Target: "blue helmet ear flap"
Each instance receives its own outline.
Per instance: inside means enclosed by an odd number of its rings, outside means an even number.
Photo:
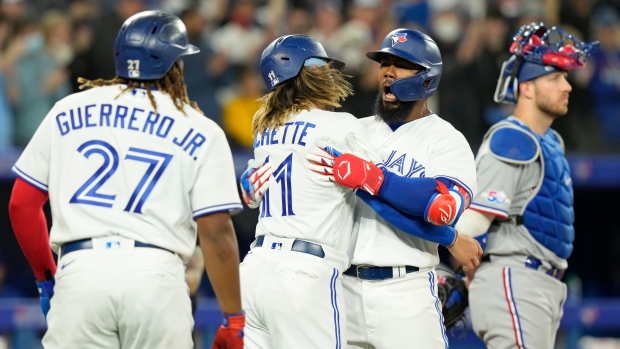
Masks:
[[[429,70],[427,70],[410,77],[395,80],[391,83],[390,88],[391,92],[393,93],[397,100],[405,102],[414,101],[427,98],[433,95],[437,89],[440,78],[440,76],[429,77]],[[428,80],[427,84],[424,83]]]

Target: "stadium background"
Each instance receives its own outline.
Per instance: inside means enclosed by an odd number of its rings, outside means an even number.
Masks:
[[[261,50],[277,36],[296,32],[309,35],[322,42],[329,54],[345,61],[356,93],[339,109],[360,117],[371,116],[376,93],[378,65],[365,57],[365,52],[377,48],[385,34],[399,26],[423,30],[437,41],[443,55],[443,74],[437,95],[431,99],[432,109],[462,132],[475,153],[488,126],[511,113],[511,107],[495,104],[492,97],[502,62],[506,59],[511,36],[520,25],[540,20],[549,26],[558,25],[584,40],[600,40],[600,50],[588,59],[588,68],[568,74],[573,87],[568,115],[555,122],[553,127],[564,136],[575,188],[576,240],[565,280],[569,288],[569,296],[556,348],[620,348],[620,229],[615,221],[620,193],[620,0],[610,0],[238,0],[0,0],[0,348],[37,349],[45,326],[39,307],[34,277],[13,235],[7,208],[14,178],[10,168],[42,119],[56,100],[78,90],[76,77],[109,78],[114,77],[113,44],[118,28],[132,14],[148,9],[161,9],[179,15],[186,24],[191,42],[201,48],[201,54],[185,57],[185,75],[190,98],[197,102],[206,115],[220,124],[229,136],[239,174],[251,153],[250,119],[257,107],[255,100],[265,92],[257,68]],[[210,339],[220,321],[220,315],[206,276],[201,283],[195,348],[210,348]],[[234,218],[241,255],[246,253],[253,237],[257,211],[246,210]],[[485,348],[466,328],[451,334],[451,348]],[[452,263],[445,251],[441,249],[443,262]]]

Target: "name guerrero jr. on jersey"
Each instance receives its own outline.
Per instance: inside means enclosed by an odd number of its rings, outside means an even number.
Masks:
[[[205,143],[206,137],[192,128],[188,130],[179,127],[175,128],[175,122],[174,118],[156,112],[134,107],[130,107],[120,104],[107,104],[91,104],[60,111],[54,118],[61,136],[65,136],[72,132],[100,127],[107,128],[119,128],[149,134],[164,139],[170,139],[172,143],[180,147],[191,156]]]

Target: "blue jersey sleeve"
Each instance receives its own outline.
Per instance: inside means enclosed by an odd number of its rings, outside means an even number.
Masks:
[[[403,177],[384,169],[383,171],[385,178],[383,183],[379,191],[378,196],[388,202],[400,211],[410,215],[418,216],[423,218],[429,202],[436,192],[435,189],[437,186],[437,179],[433,178],[413,178]],[[449,180],[441,178],[440,180],[449,187],[451,184]]]
[[[450,226],[436,226],[430,223],[424,221],[421,215],[418,217],[410,214],[404,213],[393,206],[388,202],[380,197],[372,195],[362,190],[357,190],[356,194],[380,216],[394,226],[406,233],[444,246],[449,246],[454,240],[456,233],[455,229]]]

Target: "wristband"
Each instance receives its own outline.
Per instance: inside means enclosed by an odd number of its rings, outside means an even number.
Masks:
[[[455,230],[455,237],[452,243],[448,246],[446,247],[449,248],[453,247],[456,243],[458,239],[459,234],[457,230]]]

